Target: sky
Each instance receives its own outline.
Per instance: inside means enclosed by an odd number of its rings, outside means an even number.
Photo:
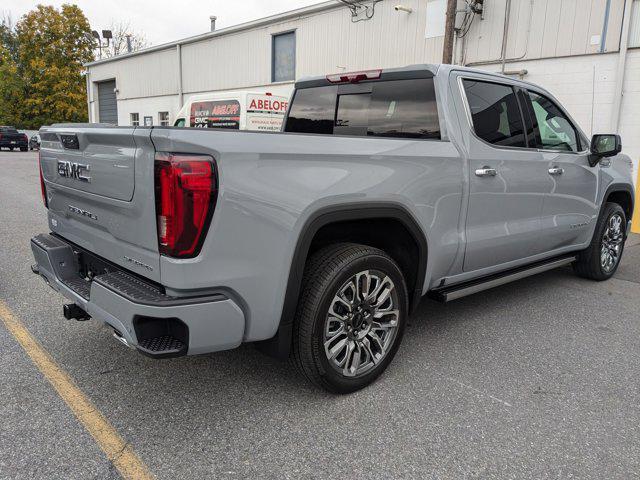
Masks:
[[[89,19],[92,29],[99,30],[108,29],[111,23],[130,23],[133,33],[143,33],[152,46],[183,38],[204,33],[210,30],[210,15],[217,15],[217,28],[222,28],[317,3],[323,0],[146,0],[42,0],[38,1],[24,0],[1,0],[0,5],[0,13],[10,14],[14,23],[24,14],[39,4],[59,6],[64,3],[70,3],[78,5]]]

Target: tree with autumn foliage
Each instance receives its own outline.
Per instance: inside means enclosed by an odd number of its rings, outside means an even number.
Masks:
[[[0,125],[13,125],[21,123],[16,99],[21,98],[22,94],[22,85],[18,76],[17,69],[17,46],[14,31],[14,27],[11,18],[7,16],[3,16],[0,20]]]
[[[51,6],[39,5],[20,19],[13,28],[5,21],[0,29],[0,124],[12,124],[22,128],[38,128],[42,125],[60,122],[87,122],[86,86],[83,65],[93,60],[93,43],[89,23],[81,9],[74,5],[64,4],[59,10]]]

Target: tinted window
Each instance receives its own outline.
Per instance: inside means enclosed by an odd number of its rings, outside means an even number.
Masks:
[[[283,33],[285,34],[274,35],[272,41],[272,82],[290,81],[295,79],[295,32]]]
[[[492,144],[511,147],[526,147],[522,118],[515,93],[510,86],[473,80],[464,80],[465,91],[471,112],[474,130],[479,137]]]
[[[338,96],[338,103],[335,127],[355,127],[366,128],[368,125],[368,113],[371,103],[371,93],[359,94],[347,94]]]
[[[537,140],[539,148],[576,152],[579,150],[576,130],[563,112],[557,105],[547,98],[533,92],[529,92],[533,114],[534,127],[537,129]]]
[[[335,115],[335,106],[337,91],[337,86],[328,86],[296,90],[292,103],[286,125],[285,131],[290,132],[310,133],[319,134],[332,134]]]
[[[308,88],[297,90],[292,105],[285,131],[291,132],[388,137],[440,139],[440,132],[434,88],[432,79],[412,79],[410,80],[382,81],[366,83],[356,86],[349,85]]]

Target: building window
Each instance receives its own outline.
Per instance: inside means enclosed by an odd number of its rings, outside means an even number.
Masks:
[[[295,36],[295,32],[289,32],[272,36],[272,82],[278,82],[291,81],[295,80],[295,49],[296,45]]]
[[[139,117],[139,113],[130,113],[130,122],[132,126],[139,126],[140,124]]]
[[[160,126],[168,126],[169,124],[169,112],[159,112],[158,114],[159,122]]]

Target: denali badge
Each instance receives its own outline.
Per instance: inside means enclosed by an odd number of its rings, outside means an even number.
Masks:
[[[72,212],[85,217],[89,218],[93,220],[98,220],[97,216],[86,210],[70,205],[68,205],[68,209]]]
[[[66,161],[61,161],[59,160],[57,164],[58,169],[58,173],[61,177],[68,178],[76,179],[85,182],[90,182],[92,178],[82,173],[87,172],[91,169],[89,165]]]
[[[147,269],[149,271],[153,271],[152,267],[137,260],[125,255],[123,258],[124,258],[124,260],[137,266],[140,267]]]

